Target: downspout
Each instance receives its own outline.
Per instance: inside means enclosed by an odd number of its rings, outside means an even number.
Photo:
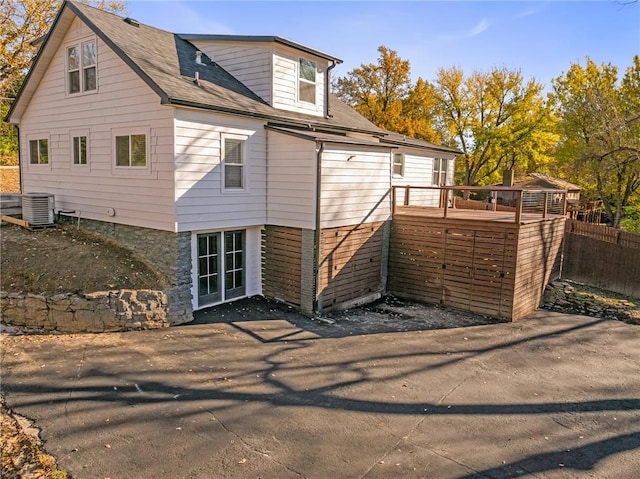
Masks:
[[[325,144],[320,141],[320,145],[316,152],[316,193],[315,216],[314,250],[314,285],[313,289],[314,293],[313,306],[314,313],[319,313],[318,306],[318,288],[320,281],[320,269],[321,223],[320,219],[321,209],[321,177],[322,169],[321,162]]]
[[[337,66],[338,62],[333,61],[331,65],[327,68],[326,74],[325,91],[325,118],[331,117],[330,112],[329,106],[330,84],[330,71]]]
[[[19,180],[20,194],[24,194],[25,193],[23,183],[22,166],[21,143],[20,130],[18,125],[15,125],[18,141],[18,164]]]

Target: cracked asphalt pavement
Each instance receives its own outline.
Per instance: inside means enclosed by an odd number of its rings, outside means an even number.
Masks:
[[[90,335],[2,336],[2,387],[7,406],[36,422],[47,449],[75,479],[90,478],[468,478],[598,478],[635,479],[640,477],[640,327],[619,322],[540,311],[519,322],[447,329],[334,335],[335,325],[323,325],[284,314],[262,319],[227,320],[151,331]]]

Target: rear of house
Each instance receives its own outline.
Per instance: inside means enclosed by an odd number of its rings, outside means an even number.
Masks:
[[[454,150],[389,133],[376,127],[329,93],[329,73],[340,59],[278,37],[199,35],[176,35],[75,2],[65,2],[7,119],[20,127],[22,191],[53,193],[57,210],[78,218],[81,224],[131,246],[159,267],[169,279],[170,320],[175,324],[191,320],[192,311],[250,295],[265,295],[290,303],[308,314],[351,306],[377,298],[385,291],[392,184],[426,185],[452,183]],[[427,195],[424,202],[436,201]]]

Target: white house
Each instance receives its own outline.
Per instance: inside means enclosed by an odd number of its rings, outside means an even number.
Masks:
[[[56,207],[78,217],[82,225],[112,237],[138,250],[163,270],[172,283],[169,293],[171,321],[178,323],[190,320],[194,310],[258,293],[285,301],[308,313],[349,306],[376,298],[385,290],[391,185],[451,184],[455,151],[381,130],[329,93],[329,74],[340,59],[276,36],[178,35],[72,1],[64,2],[6,119],[19,127],[22,191],[53,193]]]

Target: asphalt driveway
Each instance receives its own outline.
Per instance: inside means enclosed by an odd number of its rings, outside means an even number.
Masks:
[[[512,478],[600,478],[635,479],[640,477],[640,326],[541,311],[520,322],[449,329],[332,336],[331,328],[276,315],[271,319],[193,325],[162,330],[113,334],[61,336],[6,336],[2,338],[2,387],[9,407],[37,422],[46,447],[75,478]]]

